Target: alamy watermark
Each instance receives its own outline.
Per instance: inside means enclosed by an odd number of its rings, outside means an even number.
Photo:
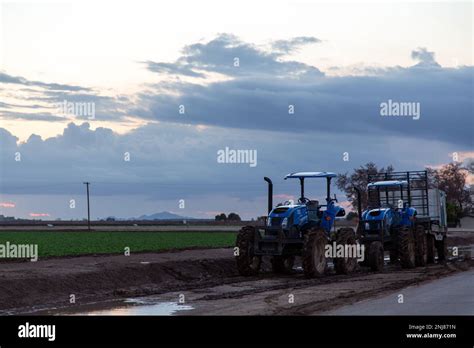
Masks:
[[[43,325],[31,324],[27,321],[24,325],[19,325],[18,330],[18,338],[45,338],[49,341],[55,341],[56,326],[54,324],[48,325]]]
[[[38,244],[17,244],[11,243],[8,241],[4,244],[0,244],[0,258],[4,258],[8,259],[12,258],[25,259],[29,259],[33,262],[36,262],[38,259]]]
[[[95,102],[72,102],[65,100],[63,102],[57,103],[55,105],[57,112],[60,116],[75,116],[86,117],[89,119],[95,119]]]
[[[249,164],[250,167],[257,167],[257,150],[230,149],[229,147],[225,147],[225,149],[221,149],[217,151],[217,162],[220,163],[244,164]]]
[[[380,105],[380,116],[391,116],[412,117],[414,121],[419,119],[421,115],[421,110],[419,102],[399,102],[393,101],[390,99],[386,102],[382,102]]]
[[[357,258],[357,261],[363,262],[365,258],[365,245],[361,244],[337,244],[335,241],[331,244],[326,244],[325,249],[325,258]]]

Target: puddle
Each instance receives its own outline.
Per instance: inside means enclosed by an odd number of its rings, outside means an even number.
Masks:
[[[159,300],[155,298],[132,298],[119,303],[115,302],[106,304],[95,304],[94,307],[88,306],[72,308],[65,310],[64,309],[57,311],[48,311],[48,314],[59,315],[86,316],[146,316],[150,315],[165,316],[170,316],[182,311],[188,311],[194,309],[191,305],[179,304],[175,302],[159,302]]]

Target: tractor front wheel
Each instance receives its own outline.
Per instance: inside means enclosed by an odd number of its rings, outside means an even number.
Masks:
[[[411,228],[404,226],[399,230],[398,241],[398,252],[400,259],[400,261],[402,268],[415,268],[415,241],[412,230]]]
[[[347,274],[351,273],[356,269],[357,265],[357,256],[355,253],[352,257],[348,257],[348,255],[344,255],[344,257],[334,257],[334,267],[337,274]],[[354,232],[351,228],[342,228],[337,231],[336,240],[336,245],[347,245],[354,246],[353,252],[356,253],[356,240]]]
[[[308,231],[305,235],[305,237],[302,255],[302,260],[303,268],[305,276],[309,278],[322,276],[325,272],[327,264],[327,261],[325,255],[325,247],[327,243],[326,235],[324,230],[320,228],[313,228]]]
[[[253,227],[247,226],[242,228],[238,234],[236,242],[237,252],[236,258],[237,268],[240,275],[247,276],[255,275],[259,272],[261,264],[261,256],[255,255],[254,251],[254,247],[255,235],[258,231]]]

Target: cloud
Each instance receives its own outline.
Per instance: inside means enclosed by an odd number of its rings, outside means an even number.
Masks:
[[[0,191],[3,201],[15,202],[16,206],[9,215],[28,216],[28,212],[47,212],[53,217],[68,217],[81,218],[85,215],[84,181],[90,181],[94,216],[116,216],[127,217],[164,210],[176,209],[179,200],[185,198],[188,216],[203,216],[202,211],[235,211],[248,218],[264,214],[266,207],[266,184],[263,180],[264,175],[271,177],[274,183],[275,204],[298,194],[299,187],[296,181],[282,179],[287,173],[297,171],[333,171],[339,173],[349,171],[370,160],[382,166],[392,164],[399,170],[421,169],[428,163],[448,162],[455,147],[440,142],[389,136],[382,133],[367,134],[355,132],[351,134],[304,133],[194,126],[173,123],[162,122],[143,126],[125,134],[118,134],[107,128],[92,129],[88,123],[78,124],[70,123],[61,135],[45,139],[33,134],[23,143],[6,130],[0,128],[0,150],[1,172]],[[217,152],[226,147],[237,149],[253,149],[258,151],[258,166],[251,169],[248,164],[235,164],[217,163]],[[321,180],[312,180],[305,186],[308,196],[323,200],[325,185]],[[71,210],[69,205],[70,199],[76,199],[79,209]],[[342,160],[345,152],[349,152],[349,161]],[[333,189],[340,199],[344,196]],[[15,160],[19,152],[22,161]],[[127,153],[131,161],[125,160]]]
[[[38,87],[45,88],[50,90],[71,91],[88,91],[91,89],[84,87],[64,84],[52,83],[47,83],[39,81],[32,81],[20,76],[14,76],[7,74],[3,72],[0,72],[0,83],[5,83],[21,85],[33,87]]]
[[[147,69],[153,72],[167,74],[172,74],[188,76],[193,77],[205,77],[204,74],[193,71],[189,65],[183,64],[179,62],[173,63],[161,63],[150,61],[146,61],[141,63],[147,64]]]
[[[219,38],[218,43],[200,44],[189,51],[192,55],[180,57],[180,61],[188,61],[207,70],[224,73],[230,68],[233,79],[205,84],[181,82],[154,85],[155,89],[139,95],[139,107],[132,113],[145,119],[246,129],[269,130],[286,132],[319,134],[323,132],[338,135],[356,132],[367,134],[380,134],[437,140],[455,144],[465,150],[472,148],[472,130],[474,126],[472,91],[474,67],[444,68],[425,64],[422,70],[418,64],[408,68],[398,67],[379,70],[374,75],[332,77],[309,73],[306,67],[302,70],[295,64],[286,65],[277,61],[275,57],[259,51],[250,45],[234,40]],[[420,103],[421,115],[419,121],[406,117],[381,117],[380,104],[388,101]],[[246,71],[245,67],[236,68],[223,64],[234,56],[249,56],[250,51],[254,61],[260,60],[266,64],[255,63],[258,68],[251,68],[248,74],[233,71]],[[186,115],[181,117],[178,113],[178,105],[185,105]],[[294,105],[294,115],[288,114],[289,105]],[[229,42],[235,43],[228,48]]]
[[[363,70],[359,76],[326,76],[316,67],[301,62],[282,60],[283,56],[306,44],[317,43],[315,38],[299,38],[274,41],[272,51],[243,41],[232,35],[223,34],[207,42],[199,42],[185,46],[180,57],[172,63],[144,61],[144,67],[153,73],[191,77],[196,79],[175,79],[144,86],[144,91],[128,98],[123,96],[109,97],[86,91],[65,91],[35,86],[36,94],[31,94],[30,102],[93,101],[100,103],[104,118],[119,120],[128,114],[146,121],[156,121],[121,135],[108,128],[92,129],[89,123],[70,123],[61,135],[45,139],[34,134],[23,144],[14,135],[0,128],[0,158],[2,162],[2,179],[0,190],[3,194],[45,197],[64,195],[66,203],[71,195],[83,195],[83,181],[91,181],[95,196],[111,197],[108,204],[117,209],[129,209],[112,197],[137,197],[137,207],[155,202],[174,201],[184,198],[196,203],[201,211],[215,211],[231,201],[237,212],[257,202],[261,213],[265,211],[266,186],[262,178],[269,175],[275,181],[275,197],[284,197],[298,193],[297,183],[280,180],[287,172],[312,170],[346,172],[370,160],[382,166],[390,164],[401,170],[421,169],[428,164],[446,163],[451,160],[449,153],[473,151],[472,129],[474,129],[472,92],[473,67],[443,68],[435,62],[433,53],[423,49],[416,49],[413,57],[418,63],[410,67],[373,68],[367,75]],[[258,151],[258,166],[251,169],[246,165],[219,164],[216,160],[218,150],[226,147],[237,149],[254,149]],[[380,104],[389,100],[420,103],[421,116],[418,121],[408,117],[381,117]],[[325,187],[316,181],[307,186],[313,196],[321,194]],[[214,74],[226,75],[225,80],[207,78]],[[14,161],[16,151],[21,153],[21,162]],[[349,152],[350,162],[343,161],[344,152]],[[185,105],[185,114],[178,113],[179,105]],[[13,117],[12,109],[8,109],[4,117]],[[234,58],[239,58],[239,66],[234,66]],[[289,105],[294,106],[294,114],[289,113]],[[130,161],[123,160],[126,153],[130,154]],[[27,211],[40,211],[44,208],[31,208]],[[20,116],[33,117],[23,111]],[[53,217],[57,214],[47,206]],[[221,200],[216,207],[216,196]],[[47,117],[44,110],[37,111]]]
[[[435,53],[429,51],[425,48],[421,47],[412,51],[411,54],[412,59],[419,61],[419,63],[415,66],[422,67],[441,67],[435,60]]]
[[[34,121],[32,120],[41,121],[62,121],[66,120],[66,118],[62,116],[56,116],[50,113],[27,113],[21,112],[5,111],[1,111],[0,109],[0,114],[2,118],[7,119],[23,120],[27,120]]]
[[[315,77],[323,76],[319,69],[303,63],[292,61],[279,61],[277,58],[305,44],[319,42],[317,38],[305,37],[300,37],[289,40],[274,41],[273,46],[279,49],[275,51],[267,51],[252,44],[241,41],[238,37],[230,34],[221,34],[206,43],[196,43],[185,46],[182,51],[182,56],[173,63],[166,63],[149,61],[145,62],[147,69],[156,73],[180,74],[184,76],[203,77],[203,72],[218,73],[233,77],[253,77],[262,75],[271,76],[303,75]]]
[[[47,83],[36,81],[30,81],[22,77],[16,77],[4,73],[0,73],[0,84],[15,84],[15,88],[9,88],[4,91],[0,89],[0,95],[11,102],[0,101],[0,116],[5,119],[29,120],[52,121],[50,122],[63,121],[68,119],[83,120],[89,120],[91,115],[79,114],[73,116],[63,112],[59,107],[65,101],[68,103],[93,104],[95,112],[94,118],[103,121],[120,121],[129,116],[127,109],[131,108],[133,103],[128,96],[122,95],[110,96],[104,95],[92,89],[78,86],[64,85],[53,83]]]
[[[297,37],[287,40],[277,40],[271,43],[272,49],[282,54],[288,54],[298,49],[302,46],[312,44],[321,43],[322,41],[314,37],[303,36]]]

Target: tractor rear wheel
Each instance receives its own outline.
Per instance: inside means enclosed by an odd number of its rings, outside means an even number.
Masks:
[[[305,235],[305,237],[302,254],[302,263],[305,276],[309,278],[314,277],[319,277],[324,275],[326,269],[327,263],[325,255],[325,247],[327,243],[326,233],[323,229],[319,228],[313,228],[308,231]]]
[[[236,247],[238,248],[238,252],[236,258],[237,268],[240,275],[247,276],[255,275],[259,272],[261,264],[261,256],[254,254],[254,247],[255,235],[257,231],[254,227],[250,226],[246,226],[241,229],[238,234],[236,242]]]
[[[435,239],[433,235],[432,234],[428,234],[426,235],[427,253],[427,263],[431,264],[435,262]]]
[[[294,264],[295,258],[294,256],[275,256],[271,258],[272,269],[274,273],[283,274],[288,274],[292,273]]]
[[[427,260],[427,243],[424,226],[422,225],[417,225],[415,231],[415,243],[416,247],[415,260],[415,265],[418,266],[426,266]]]
[[[398,238],[398,250],[400,261],[402,268],[411,268],[415,267],[415,242],[412,229],[408,227],[404,226],[404,227],[400,228]]]
[[[357,265],[357,255],[353,254],[352,257],[346,257],[349,255],[344,255],[344,257],[338,257],[334,258],[334,267],[337,274],[347,274],[351,273],[356,269]],[[354,232],[351,228],[342,228],[337,231],[336,238],[336,245],[344,245],[356,246],[356,240]],[[353,251],[356,252],[355,248]]]
[[[397,245],[398,241],[399,227],[392,227],[391,232],[391,243],[392,245],[389,251],[390,262],[391,264],[395,264],[397,263],[399,258]]]
[[[371,243],[368,245],[368,264],[370,267],[372,271],[377,271],[375,272],[381,271],[383,270],[384,262],[384,249],[382,244],[380,241],[376,241]]]
[[[397,263],[398,261],[398,250],[394,248],[395,249],[391,249],[389,253],[390,257],[390,263],[393,264]]]
[[[442,262],[446,261],[448,254],[447,248],[446,237],[442,237],[444,238],[440,241],[435,240],[435,244],[437,251],[438,257],[438,261],[441,262]]]

